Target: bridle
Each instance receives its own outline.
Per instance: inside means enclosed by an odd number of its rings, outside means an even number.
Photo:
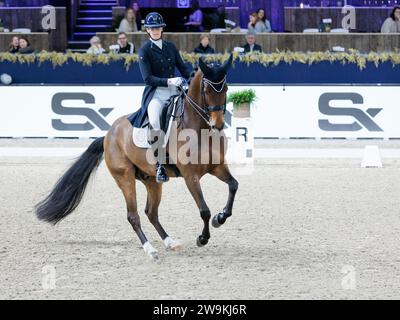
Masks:
[[[206,106],[204,110],[208,115],[212,112],[219,111],[223,111],[225,115],[226,111],[226,98],[224,105],[214,106],[208,106],[206,102],[205,91],[205,84],[209,85],[216,93],[220,93],[224,90],[226,82],[226,76],[219,82],[213,82],[203,76],[202,83],[202,93],[203,99],[205,106]],[[221,85],[220,89],[215,88],[219,85]]]
[[[209,121],[211,112],[222,111],[226,114],[226,97],[224,105],[208,106],[206,102],[205,84],[209,85],[216,93],[221,93],[224,89],[227,81],[226,76],[219,82],[214,82],[204,77],[203,74],[201,85],[201,90],[202,98],[204,102],[205,108],[203,108],[196,103],[186,92],[184,88],[180,87],[181,91],[185,97],[192,109],[196,111],[202,119],[206,122],[209,127],[213,127],[212,126]],[[184,110],[182,110],[181,118],[182,117]],[[216,87],[220,85],[220,90]]]

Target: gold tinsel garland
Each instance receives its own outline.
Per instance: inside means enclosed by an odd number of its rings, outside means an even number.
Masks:
[[[234,61],[240,61],[249,65],[253,63],[258,63],[267,67],[272,66],[276,66],[283,62],[289,64],[296,62],[310,65],[321,62],[339,62],[343,64],[357,64],[360,70],[365,68],[368,62],[374,63],[376,67],[385,62],[390,62],[394,66],[400,64],[400,52],[384,52],[380,53],[374,52],[363,54],[355,50],[349,50],[348,52],[338,53],[328,52],[302,52],[280,51],[269,53],[254,53],[241,56],[234,52]],[[91,66],[95,64],[102,64],[107,65],[115,61],[123,61],[126,70],[129,70],[132,64],[138,62],[138,55],[118,54],[113,53],[97,55],[67,52],[63,53],[43,51],[37,54],[30,54],[26,55],[16,54],[16,55],[5,52],[0,54],[0,63],[5,61],[13,63],[23,63],[32,64],[37,63],[40,65],[46,62],[51,62],[54,67],[65,65],[70,60],[80,63],[85,66]],[[229,57],[228,53],[223,54],[207,55],[204,59],[208,62],[223,62]],[[198,60],[200,55],[192,53],[181,52],[182,57],[185,61],[194,65]]]

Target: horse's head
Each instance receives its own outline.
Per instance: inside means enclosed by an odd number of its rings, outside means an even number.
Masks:
[[[207,65],[201,57],[199,60],[199,67],[203,74],[201,89],[204,103],[204,110],[208,115],[211,128],[214,129],[223,130],[224,126],[224,117],[226,109],[227,82],[226,78],[228,70],[232,67],[233,55],[231,54],[228,60],[221,65]]]

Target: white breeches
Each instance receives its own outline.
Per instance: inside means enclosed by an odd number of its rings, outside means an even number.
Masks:
[[[173,95],[177,94],[177,88],[173,86],[168,87],[158,87],[155,92],[153,97],[148,106],[147,112],[148,114],[149,122],[153,128],[153,129],[157,130],[161,129],[160,121],[160,117],[164,106],[168,99]]]

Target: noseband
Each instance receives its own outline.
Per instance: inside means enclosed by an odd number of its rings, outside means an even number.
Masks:
[[[226,112],[226,98],[224,105],[208,106],[206,102],[205,91],[205,84],[209,85],[216,93],[220,93],[224,90],[226,82],[227,81],[226,76],[219,82],[213,82],[203,76],[202,83],[202,91],[203,99],[205,106],[204,110],[209,116],[211,112],[221,111]],[[220,86],[220,88],[219,89],[216,87]]]

